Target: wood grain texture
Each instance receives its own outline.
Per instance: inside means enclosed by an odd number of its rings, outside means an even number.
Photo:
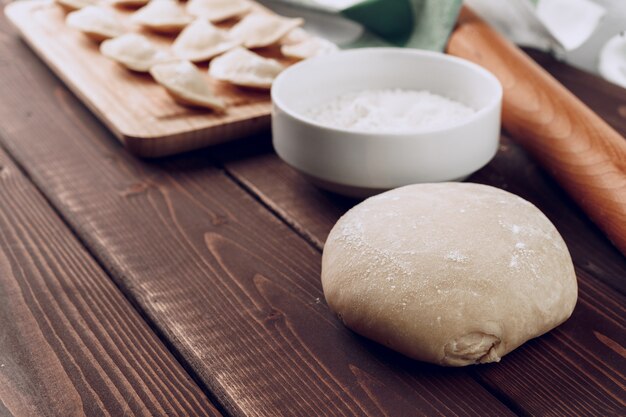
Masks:
[[[525,47],[524,52],[550,73],[553,77],[574,94],[623,136],[626,136],[626,89],[618,86],[597,76],[594,76],[555,59],[548,54]]]
[[[517,374],[509,370],[503,383],[480,368],[443,369],[408,360],[349,333],[327,312],[319,286],[319,254],[243,193],[219,171],[209,167],[209,152],[149,164],[133,160],[112,143],[106,131],[25,51],[14,46],[0,52],[11,52],[14,60],[3,64],[0,86],[8,94],[0,106],[0,120],[10,120],[2,126],[2,140],[125,289],[131,295],[232,414],[239,415],[407,415],[436,414],[507,415],[508,411],[467,375],[470,371],[522,414],[554,414],[567,405],[582,413],[593,408],[592,414],[603,415],[622,411],[621,392],[612,378],[623,374],[621,362],[611,353],[624,348],[617,329],[623,328],[618,307],[624,300],[602,287],[605,314],[617,319],[617,324],[604,327],[604,321],[572,322],[583,329],[578,336],[567,333],[576,343],[590,347],[588,352],[559,349],[552,357],[541,349],[560,347],[563,335],[556,342],[542,338],[504,359],[518,365],[520,360],[554,363],[547,373],[537,367],[525,372],[522,385]],[[269,176],[271,166],[253,172],[258,177]],[[528,390],[529,381],[536,385],[549,382],[542,390]],[[609,353],[601,362],[593,352]],[[15,69],[27,62],[30,71]],[[602,345],[586,338],[590,332]],[[561,397],[552,387],[565,388]],[[590,277],[590,284],[586,294],[596,286]],[[583,364],[581,371],[571,363]],[[582,309],[583,318],[591,309]]]
[[[516,193],[536,204],[555,224],[567,242],[576,265],[580,288],[579,302],[572,318],[552,333],[530,342],[508,356],[499,364],[477,367],[473,371],[478,378],[517,407],[516,411],[533,415],[622,415],[625,411],[624,380],[626,361],[624,354],[625,298],[601,282],[596,277],[625,293],[626,259],[586,217],[551,179],[529,157],[517,143],[503,136],[498,154],[490,164],[472,176],[469,181],[488,184]],[[338,218],[357,201],[341,198],[317,189],[272,153],[268,137],[258,137],[255,148],[242,152],[235,142],[214,150],[220,154],[226,171],[316,247],[321,249],[328,233]],[[576,86],[590,96],[598,79],[578,71],[580,79]],[[608,102],[597,111],[614,111]],[[620,129],[626,130],[626,120],[618,120]]]
[[[626,345],[624,311],[626,299],[592,276],[588,270],[602,275],[605,280],[623,288],[623,278],[626,274],[626,260],[582,214],[569,208],[567,198],[531,164],[520,173],[521,163],[509,154],[523,155],[523,151],[507,140],[494,162],[469,180],[501,187],[521,195],[538,204],[555,222],[566,239],[576,262],[580,289],[579,301],[573,317],[555,331],[531,342],[504,358],[500,364],[476,367],[473,372],[496,392],[518,405],[523,413],[542,415],[620,415],[626,412],[624,389],[626,358],[621,354]],[[317,247],[321,249],[328,232],[338,218],[354,201],[339,199],[310,185],[297,173],[285,165],[272,154],[266,154],[257,157],[228,162],[226,168],[279,215],[284,216],[290,224]],[[613,320],[607,321],[608,314]]]
[[[99,124],[14,36],[4,32],[0,45],[0,56],[13,56],[1,66],[0,88],[6,95],[0,103],[0,139],[127,293],[232,416],[291,416],[514,415],[474,379],[465,370],[444,369],[411,361],[352,334],[331,315],[323,300],[319,278],[320,254],[218,170],[210,166],[206,153],[150,163],[134,159],[115,143],[105,127]]]
[[[503,127],[525,147],[531,152],[599,227],[603,230],[615,245],[626,255],[626,139],[622,136],[519,49],[490,27],[467,8],[462,8],[458,23],[449,40],[447,52],[477,63],[492,72],[500,81],[504,89],[502,119]]]
[[[29,181],[21,174],[4,153],[0,153],[0,415],[17,417],[72,416],[220,416],[202,392],[82,246]]]
[[[99,53],[98,46],[80,33],[67,27],[64,22],[65,13],[59,6],[48,0],[27,0],[11,3],[6,7],[5,12],[32,48],[69,87],[111,130],[132,153],[146,157],[153,157],[174,154],[237,138],[245,137],[254,132],[269,128],[269,117],[271,106],[268,92],[239,88],[215,80],[206,75],[207,81],[213,89],[228,105],[228,113],[221,115],[205,110],[187,108],[176,104],[166,92],[147,75],[130,72]],[[162,47],[168,47],[173,37],[152,34],[144,31],[143,34]],[[134,31],[141,31],[129,21],[130,11],[112,8],[124,23]],[[261,54],[280,59],[280,55],[272,48],[266,48]],[[255,5],[256,9],[268,12],[265,8]],[[287,64],[293,61],[281,59]],[[200,67],[205,72],[207,65]]]

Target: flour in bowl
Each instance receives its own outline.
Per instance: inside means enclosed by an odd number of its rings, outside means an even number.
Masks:
[[[460,123],[475,113],[474,109],[457,101],[426,91],[395,89],[367,90],[348,93],[340,95],[322,105],[311,108],[307,111],[307,116],[319,123],[332,127],[367,132],[392,133],[400,133],[452,126]]]

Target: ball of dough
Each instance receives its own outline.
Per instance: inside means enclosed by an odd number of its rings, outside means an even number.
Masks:
[[[449,366],[494,362],[528,340],[543,334],[562,323],[572,314],[577,298],[577,283],[572,261],[564,241],[549,220],[532,204],[508,192],[484,185],[465,183],[443,183],[410,185],[369,198],[346,213],[332,229],[325,245],[322,262],[322,285],[328,305],[349,328],[362,335],[418,360]]]

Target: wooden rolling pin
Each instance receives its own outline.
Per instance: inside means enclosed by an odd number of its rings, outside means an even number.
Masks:
[[[626,140],[522,51],[500,35],[467,7],[463,7],[456,27],[450,38],[447,49],[447,53],[475,62],[492,72],[500,81],[504,89],[502,123],[504,128],[539,161],[603,231],[621,252],[626,256]]]

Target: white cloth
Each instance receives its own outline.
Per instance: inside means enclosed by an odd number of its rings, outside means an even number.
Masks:
[[[474,10],[500,32],[517,44],[552,52],[559,58],[574,66],[600,75],[609,81],[626,88],[626,35],[620,33],[626,31],[626,0],[463,0]]]
[[[605,8],[589,0],[538,0],[534,2],[530,0],[464,0],[468,5],[498,30],[514,42],[521,45],[554,51],[558,54],[577,48],[588,39],[598,26],[606,12]]]

